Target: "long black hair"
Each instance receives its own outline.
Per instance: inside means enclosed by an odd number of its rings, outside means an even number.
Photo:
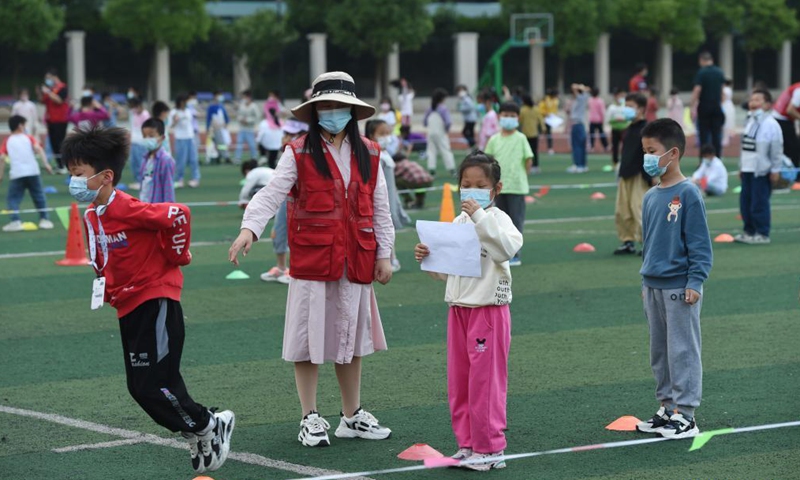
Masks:
[[[324,140],[321,134],[322,128],[319,126],[316,106],[312,104],[311,109],[311,120],[309,123],[309,130],[304,143],[304,150],[310,153],[318,173],[327,178],[333,178],[330,169],[326,160],[322,143]],[[370,155],[366,145],[361,138],[356,118],[356,110],[352,106],[351,111],[352,118],[346,126],[344,130],[356,157],[359,172],[363,183],[369,182],[371,175],[371,170]],[[344,161],[350,161],[349,158]]]

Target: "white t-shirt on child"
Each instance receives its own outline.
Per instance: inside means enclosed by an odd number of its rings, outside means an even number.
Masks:
[[[38,142],[30,135],[22,133],[16,133],[7,137],[0,148],[0,155],[7,155],[10,159],[10,170],[9,177],[11,180],[31,176],[39,176],[41,172],[37,162],[34,147]]]

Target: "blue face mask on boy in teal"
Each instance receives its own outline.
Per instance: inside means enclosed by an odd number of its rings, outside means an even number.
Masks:
[[[505,130],[516,130],[519,126],[519,119],[512,117],[500,117],[499,122],[500,127]]]
[[[321,127],[328,132],[335,135],[341,132],[347,125],[350,121],[352,117],[350,108],[337,108],[339,109],[321,110],[317,111],[319,119],[318,123]]]
[[[462,188],[460,192],[461,201],[463,202],[469,199],[473,199],[479,204],[481,208],[487,208],[494,202],[491,198],[492,189],[468,188]]]

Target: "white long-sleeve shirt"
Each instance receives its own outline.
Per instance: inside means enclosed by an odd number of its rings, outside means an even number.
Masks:
[[[523,246],[523,236],[516,228],[508,215],[496,207],[485,209],[478,209],[471,217],[464,212],[453,221],[457,224],[474,223],[481,246],[481,276],[476,278],[447,275],[445,300],[450,306],[475,307],[510,304],[512,299],[511,286],[512,280],[509,261]]]
[[[297,167],[292,148],[286,148],[279,161],[269,188],[262,188],[249,202],[244,214],[241,228],[250,230],[259,238],[269,221],[274,216],[292,188],[296,184],[298,177]],[[394,246],[395,232],[391,218],[386,180],[381,169],[379,167],[377,182],[373,197],[374,214],[373,219],[373,227],[378,245],[377,254],[377,259],[389,259]],[[329,150],[339,170],[345,185],[349,185],[351,174],[351,146],[348,138],[345,138],[339,150],[327,145],[322,146]]]
[[[726,192],[728,187],[728,173],[723,163],[718,157],[715,157],[709,161],[703,160],[700,167],[696,170],[692,176],[692,180],[699,181],[704,177],[707,179],[707,184],[708,188],[714,191],[722,193]]]
[[[241,189],[239,199],[239,204],[241,205],[249,203],[252,191],[257,187],[265,187],[270,183],[275,174],[275,170],[268,167],[258,167],[249,171],[245,177],[245,181]]]

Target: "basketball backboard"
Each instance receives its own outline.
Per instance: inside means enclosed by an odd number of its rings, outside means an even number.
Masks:
[[[510,38],[511,46],[519,47],[533,45],[540,45],[546,47],[554,45],[554,26],[553,15],[549,13],[522,13],[520,14],[512,14],[510,18]]]

